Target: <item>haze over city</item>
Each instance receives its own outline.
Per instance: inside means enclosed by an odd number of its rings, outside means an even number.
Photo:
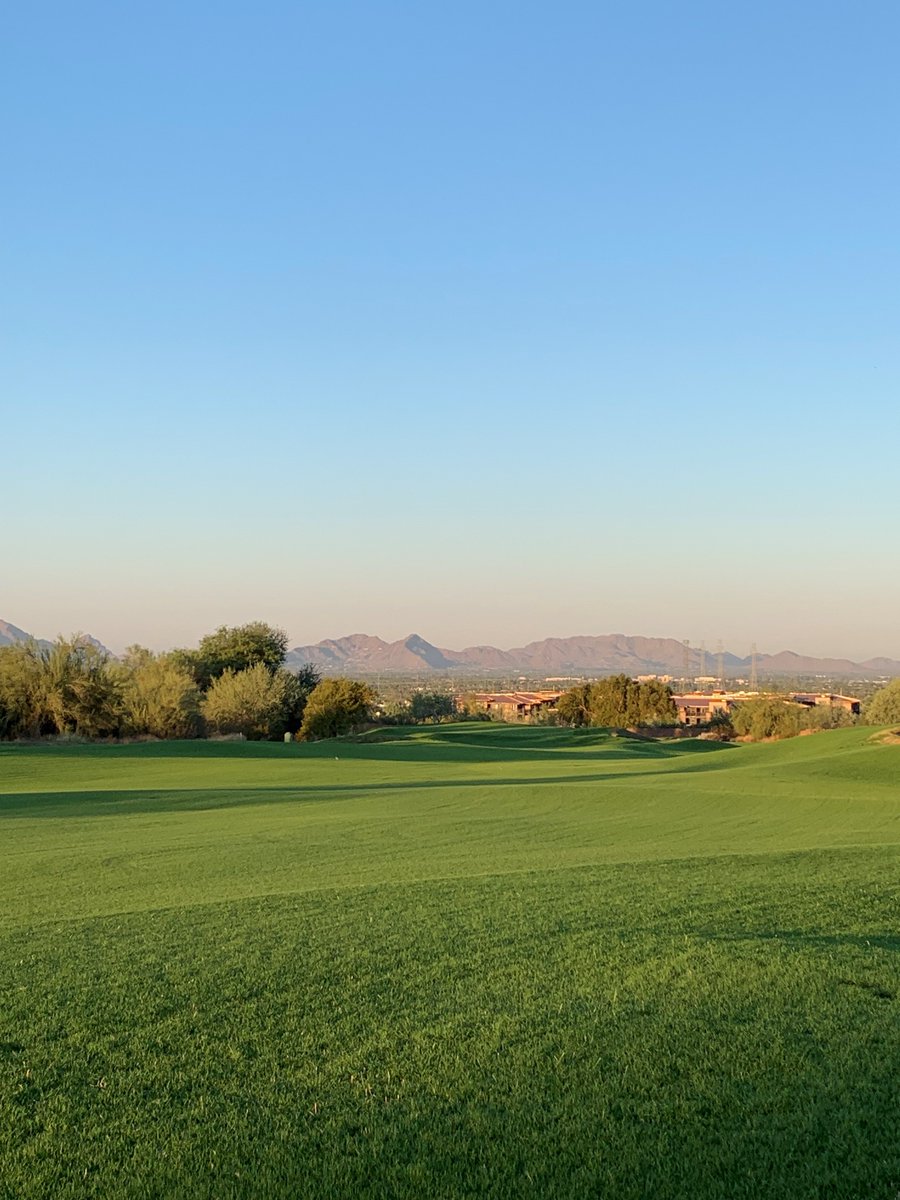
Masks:
[[[4,513],[0,616],[44,637],[82,628],[112,647],[188,645],[216,625],[260,618],[285,627],[293,644],[364,631],[392,640],[416,630],[440,646],[515,645],[553,635],[623,632],[823,655],[900,657],[896,504],[900,170],[890,154],[896,120],[896,6],[839,4],[643,6],[461,4],[425,12],[408,5],[217,6],[85,4],[8,12],[0,82],[5,159],[1,385]]]

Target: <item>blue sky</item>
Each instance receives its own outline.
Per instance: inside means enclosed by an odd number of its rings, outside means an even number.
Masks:
[[[0,67],[0,131],[4,148],[0,312],[0,491],[6,516],[0,572],[0,616],[43,635],[85,627],[112,646],[188,644],[215,625],[260,617],[286,626],[294,643],[363,630],[393,638],[415,630],[441,645],[513,644],[554,634],[632,632],[808,652],[900,656],[897,465],[900,440],[900,170],[896,150],[900,9],[893,3],[698,4],[476,3],[86,3],[17,6],[5,14]]]

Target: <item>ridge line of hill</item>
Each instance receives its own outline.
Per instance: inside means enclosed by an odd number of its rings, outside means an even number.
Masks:
[[[288,665],[297,667],[310,662],[325,673],[355,672],[365,674],[471,671],[576,674],[668,674],[678,677],[684,674],[685,644],[673,638],[657,638],[616,634],[549,638],[506,650],[489,645],[471,646],[458,650],[437,647],[415,633],[392,643],[366,634],[356,634],[293,648],[288,655]],[[774,654],[757,655],[758,672],[767,675],[879,678],[900,674],[900,660],[881,657],[859,662],[844,658],[807,656],[787,650]],[[749,673],[752,657],[723,652],[723,666],[727,677]],[[689,674],[699,675],[698,649],[690,650]],[[709,677],[717,671],[717,655],[709,651],[706,656]]]
[[[685,671],[685,644],[676,639],[617,634],[551,637],[506,650],[490,645],[472,645],[459,650],[437,647],[416,633],[393,642],[369,634],[355,634],[295,647],[288,652],[287,665],[295,669],[309,662],[325,674],[349,673],[367,675],[453,672],[522,673],[564,678],[589,674],[701,676],[698,648],[688,648],[689,670]],[[757,655],[758,672],[765,676],[877,679],[900,675],[900,660],[878,656],[859,662],[844,658],[801,655],[787,649],[777,653]],[[737,678],[750,672],[752,657],[723,652],[723,665],[726,678]],[[13,624],[0,619],[0,648],[27,640],[32,636]],[[713,677],[718,671],[717,653],[706,651],[707,677]],[[88,639],[102,649],[106,648],[95,638]],[[37,639],[40,646],[50,646],[48,641]]]

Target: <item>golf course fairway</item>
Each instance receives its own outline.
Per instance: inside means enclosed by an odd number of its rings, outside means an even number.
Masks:
[[[157,1197],[231,1198],[626,1198],[630,1200],[896,1200],[900,1187],[900,749],[859,728],[759,745],[637,740],[604,732],[475,723],[380,731],[371,739],[298,745],[198,741],[125,745],[0,745],[0,1199]]]

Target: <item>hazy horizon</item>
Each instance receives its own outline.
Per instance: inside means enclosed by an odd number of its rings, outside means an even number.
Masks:
[[[900,10],[895,5],[799,4],[644,6],[462,4],[434,11],[342,0],[328,6],[139,3],[120,10],[92,1],[7,13],[0,84],[5,170],[0,427],[4,446],[0,616],[43,637],[83,628],[109,645],[187,646],[216,626],[260,619],[285,627],[294,645],[365,631],[393,640],[414,631],[440,646],[517,645],[550,636],[627,631],[727,646],[851,658],[900,657],[896,468],[900,438],[900,170],[893,156]]]
[[[567,631],[550,631],[517,638],[502,636],[493,637],[443,638],[437,636],[423,623],[395,632],[361,626],[307,637],[294,634],[290,626],[274,621],[270,621],[287,632],[291,648],[360,634],[382,638],[386,643],[395,642],[417,634],[436,647],[458,651],[472,646],[489,645],[505,650],[552,638],[617,635],[629,637],[666,638],[684,641],[678,632],[665,632],[653,627],[641,628],[620,627],[574,629]],[[0,619],[40,638],[51,639],[60,634],[64,636],[79,632],[94,636],[116,654],[121,654],[129,644],[143,644],[157,651],[195,645],[204,634],[210,632],[220,624],[238,624],[248,620],[269,619],[259,614],[209,624],[194,635],[164,642],[148,637],[109,638],[90,625],[48,627],[37,630],[0,614]],[[900,660],[900,654],[885,648],[868,652],[849,653],[840,648],[786,641],[765,643],[753,638],[745,644],[722,637],[723,650],[741,657],[748,657],[754,640],[759,654],[775,654],[784,651],[824,658],[845,658],[859,663],[878,656]],[[704,643],[710,665],[714,664],[719,635],[698,634],[688,640],[695,651]]]

